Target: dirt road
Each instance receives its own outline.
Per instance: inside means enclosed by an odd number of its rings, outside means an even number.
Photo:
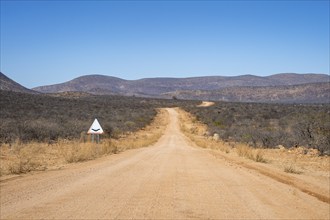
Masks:
[[[314,197],[246,168],[232,166],[213,156],[206,150],[195,147],[181,132],[178,125],[177,112],[173,109],[168,109],[170,116],[170,122],[164,136],[153,146],[146,148],[131,150],[122,153],[83,163],[71,165],[62,170],[54,171],[49,171],[1,182],[1,219],[15,218],[36,219],[46,218],[67,219],[185,219],[192,218],[209,219],[254,219],[258,218],[271,219],[304,219],[308,218],[329,219],[329,204],[320,201]]]

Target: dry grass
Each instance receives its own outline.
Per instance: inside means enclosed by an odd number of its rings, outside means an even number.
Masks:
[[[280,170],[289,173],[304,173],[305,175],[316,176],[322,175],[330,181],[330,157],[324,156],[312,155],[299,153],[288,149],[264,149],[265,156],[270,160],[272,165],[276,167]]]
[[[117,153],[117,146],[110,140],[104,140],[101,144],[83,143],[65,143],[59,144],[58,148],[59,152],[58,151],[59,155],[60,158],[64,158],[66,162],[70,163],[81,162],[94,159],[99,157],[103,155]]]
[[[267,163],[267,161],[264,156],[263,150],[261,149],[255,149],[245,145],[240,145],[242,146],[237,147],[237,154],[242,157],[244,157],[248,159],[250,159],[256,162]]]
[[[106,155],[119,153],[128,149],[140,148],[148,146],[156,142],[162,135],[168,121],[168,113],[166,110],[160,109],[157,115],[152,123],[141,130],[137,132],[124,135],[117,140],[113,139],[103,139],[100,144],[92,143],[82,143],[78,140],[72,141],[64,140],[60,140],[53,144],[32,142],[25,144],[23,144],[18,141],[11,145],[2,145],[0,148],[1,161],[0,166],[0,175],[18,174],[25,173],[32,171],[40,171],[48,169],[55,169],[66,163],[72,163],[81,162],[94,159]]]
[[[296,166],[292,163],[289,164],[284,167],[284,172],[296,174],[300,174],[303,172],[299,170],[296,168]]]
[[[237,150],[237,154],[242,157],[249,158],[253,157],[252,156],[252,149],[249,148],[249,147],[242,145],[244,146],[240,146],[236,148]]]
[[[26,173],[32,171],[40,171],[55,167],[61,164],[70,163],[81,162],[94,159],[104,155],[118,153],[118,149],[112,140],[103,140],[101,144],[81,143],[78,141],[73,141],[61,140],[56,143],[51,145],[44,143],[31,142],[27,144],[16,143],[11,145],[1,145],[1,165],[0,167],[1,175]]]
[[[14,174],[25,173],[34,170],[45,170],[45,162],[48,162],[40,155],[46,153],[45,146],[37,143],[31,143],[24,145],[18,142],[16,142],[10,146],[8,145],[2,145],[0,149],[1,151],[0,175],[10,174]]]

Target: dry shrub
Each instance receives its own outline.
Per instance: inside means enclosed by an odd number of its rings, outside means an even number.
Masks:
[[[137,131],[151,123],[156,114],[155,107],[162,105],[166,105],[167,101],[155,100],[147,100],[147,104],[141,102],[143,99],[132,97],[106,96],[89,96],[74,97],[63,94],[57,94],[58,97],[18,93],[7,91],[0,91],[0,119],[1,123],[0,132],[0,144],[5,143],[11,143],[17,138],[26,143],[33,141],[46,142],[54,142],[60,139],[79,139],[83,142],[87,141],[81,133],[82,131],[86,131],[96,116],[98,118],[105,132],[104,136],[108,138],[127,132]]]
[[[273,148],[280,144],[288,147],[298,145],[308,147],[313,147],[318,149],[321,155],[330,155],[330,125],[329,121],[330,117],[328,104],[314,105],[278,104],[256,103],[241,103],[219,102],[212,106],[205,108],[197,108],[192,105],[180,106],[185,110],[189,112],[193,115],[201,122],[208,126],[209,133],[217,133],[223,139],[230,139],[239,142],[251,145],[255,147],[260,146],[266,148]]]
[[[269,160],[265,159],[263,151],[259,149],[259,151],[258,149],[254,155],[254,159],[253,159],[254,161],[263,163],[267,163],[268,161]]]

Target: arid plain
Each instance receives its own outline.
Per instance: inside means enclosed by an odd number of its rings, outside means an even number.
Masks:
[[[168,123],[161,138],[154,144],[149,147],[129,150],[121,153],[103,157],[95,160],[66,166],[59,170],[55,170],[35,173],[1,181],[1,219],[43,219],[47,218],[68,219],[186,219],[196,218],[205,219],[329,219],[329,177],[320,178],[321,181],[310,182],[308,176],[287,174],[289,182],[284,182],[261,172],[255,162],[240,161],[235,157],[221,151],[197,147],[180,129],[180,119],[178,111],[174,109],[168,109]],[[318,182],[314,189],[316,193],[324,193],[325,199],[309,193],[308,188]],[[302,183],[301,185],[289,184],[290,181]]]

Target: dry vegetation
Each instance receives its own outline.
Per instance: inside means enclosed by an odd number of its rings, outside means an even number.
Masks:
[[[1,160],[1,174],[28,172],[32,170],[40,170],[49,169],[70,162],[78,162],[95,158],[107,154],[117,153],[126,149],[145,146],[155,141],[161,134],[146,136],[146,132],[138,133],[152,122],[157,112],[157,108],[178,106],[190,113],[190,115],[185,114],[182,128],[189,137],[200,146],[206,148],[218,149],[227,154],[234,154],[257,162],[274,164],[289,173],[306,173],[312,167],[318,167],[324,171],[329,169],[329,159],[318,155],[327,155],[330,151],[330,106],[326,104],[315,105],[238,103],[215,102],[213,106],[197,107],[200,102],[196,101],[149,99],[130,97],[108,96],[96,96],[77,93],[50,95],[37,95],[0,91],[0,138]],[[100,145],[95,147],[89,143],[86,133],[94,118],[98,118],[105,132]],[[269,149],[279,147],[281,149]],[[136,140],[141,137],[141,141]]]
[[[232,85],[232,86],[221,88],[222,89],[210,90],[209,88],[205,90],[178,90],[166,93],[165,94],[169,97],[174,96],[180,99],[209,100],[220,100],[230,102],[238,102],[261,103],[291,103],[295,102],[302,103],[330,103],[330,84],[329,80],[324,80],[323,83],[311,83],[299,85],[271,86],[245,86],[249,83],[245,82],[242,82],[243,86]]]
[[[10,144],[18,141],[20,142],[27,143],[31,141],[53,143],[60,139],[76,140],[82,138],[82,132],[86,132],[96,117],[105,132],[104,136],[107,138],[117,138],[127,132],[134,132],[149,124],[156,115],[156,108],[160,107],[177,105],[178,101],[172,100],[167,100],[147,99],[132,97],[108,96],[96,96],[85,94],[60,94],[56,97],[47,95],[35,95],[20,93],[0,91],[0,145],[5,143]]]
[[[206,136],[207,130],[207,126],[197,121],[195,117],[188,113],[180,109],[177,110],[180,112],[181,130],[195,143],[200,147],[214,149],[219,150],[227,154],[235,151],[239,156],[247,158],[253,160],[257,162],[261,162],[265,163],[268,161],[264,157],[264,152],[263,154],[264,149],[256,149],[243,144],[239,144],[232,142],[224,142],[217,138]]]
[[[100,144],[92,143],[88,141],[86,143],[75,140],[59,140],[55,143],[51,144],[46,143],[34,142],[24,143],[20,142],[16,142],[12,144],[3,144],[0,149],[1,153],[0,175],[16,174],[25,173],[32,171],[39,171],[53,169],[57,169],[68,163],[73,163],[85,161],[97,158],[106,155],[119,153],[126,150],[148,146],[156,142],[161,136],[165,128],[168,121],[168,112],[159,108],[157,115],[151,124],[136,132],[131,132],[121,135],[121,137],[117,139],[103,139]]]
[[[14,174],[60,168],[63,164],[79,162],[93,159],[108,154],[115,154],[128,149],[143,147],[156,142],[162,134],[166,121],[166,112],[159,110],[159,107],[166,106],[170,107],[177,105],[179,101],[172,100],[147,99],[132,97],[108,96],[97,96],[80,93],[67,93],[52,95],[36,95],[4,91],[0,91],[0,148],[1,154],[0,175]],[[101,144],[97,145],[90,143],[89,137],[86,133],[94,118],[98,119],[105,132],[101,137]]]
[[[252,161],[263,163],[280,171],[295,174],[303,174],[317,178],[325,178],[329,180],[330,176],[330,157],[326,156],[319,156],[319,153],[317,149],[312,149],[301,147],[295,147],[287,149],[281,146],[279,149],[259,148],[255,148],[243,143],[232,141],[226,141],[212,137],[207,135],[208,131],[208,127],[204,124],[197,120],[195,116],[182,110],[178,109],[180,113],[181,125],[182,131],[195,143],[200,147],[219,151],[231,158],[235,158],[238,157]]]
[[[236,142],[245,143],[254,148],[275,148],[281,145],[287,148],[303,146],[309,148],[314,148],[318,150],[321,155],[330,155],[330,104],[307,105],[295,104],[283,104],[239,103],[218,102],[212,106],[204,108],[196,108],[196,106],[188,105],[182,106],[183,109],[189,112],[196,117],[196,119],[207,125],[206,135],[211,136],[216,133],[220,139],[230,142]]]

